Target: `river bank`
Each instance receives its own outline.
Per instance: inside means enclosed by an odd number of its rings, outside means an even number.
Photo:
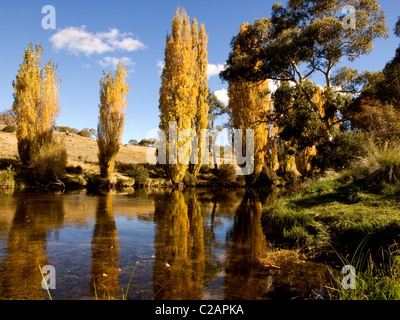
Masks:
[[[331,293],[335,298],[346,299],[370,299],[399,298],[400,280],[397,276],[399,269],[400,206],[400,183],[388,185],[379,190],[369,187],[363,179],[358,179],[349,173],[331,173],[323,177],[307,182],[300,190],[281,197],[272,205],[264,207],[262,218],[263,230],[269,240],[274,242],[275,248],[295,250],[309,259],[327,264],[340,270],[346,264],[353,265],[357,270],[357,281],[362,285],[355,291],[342,290],[340,279],[326,286],[333,286]]]

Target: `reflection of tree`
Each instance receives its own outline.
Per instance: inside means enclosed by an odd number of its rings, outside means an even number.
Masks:
[[[155,248],[156,252],[153,275],[154,292],[157,294],[156,299],[200,299],[202,295],[204,267],[204,250],[203,225],[200,206],[195,193],[189,194],[186,203],[183,193],[174,190],[170,196],[157,197],[155,205],[155,222],[157,226],[155,237]]]
[[[188,215],[190,224],[190,228],[188,238],[188,251],[190,259],[191,265],[192,275],[192,281],[193,285],[192,290],[192,295],[191,299],[200,299],[202,295],[203,286],[204,286],[205,258],[204,230],[203,223],[203,218],[201,212],[201,207],[197,197],[196,193],[192,192],[188,201]]]
[[[99,197],[96,214],[96,220],[93,233],[92,244],[92,259],[90,287],[90,293],[93,297],[96,293],[98,298],[115,299],[117,295],[121,293],[118,280],[119,274],[119,267],[118,252],[119,248],[118,243],[118,233],[114,217],[112,203],[112,194],[109,194]]]
[[[205,264],[205,282],[211,281],[218,274],[224,269],[224,262],[221,258],[219,251],[224,251],[222,242],[216,239],[215,229],[223,226],[225,218],[230,219],[235,213],[235,208],[239,205],[243,195],[241,190],[236,190],[220,189],[213,192],[206,191],[204,192],[198,191],[204,223],[204,237],[206,261]]]
[[[265,292],[267,278],[259,278],[255,276],[260,267],[258,260],[266,253],[267,245],[266,238],[263,232],[261,224],[262,205],[257,195],[252,191],[248,191],[236,212],[233,228],[230,233],[227,240],[227,263],[224,287],[225,299],[256,299],[260,293]]]
[[[39,268],[50,263],[47,261],[46,244],[46,239],[49,232],[52,228],[56,229],[62,224],[64,215],[63,202],[63,197],[56,195],[38,195],[33,199],[17,198],[17,206],[8,237],[8,244],[6,257],[1,266],[0,271],[1,286],[0,289],[0,298],[5,300],[14,299],[18,300],[31,299],[44,299],[48,294],[43,289],[41,284],[42,278]]]

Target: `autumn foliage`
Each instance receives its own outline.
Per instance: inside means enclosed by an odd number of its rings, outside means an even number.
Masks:
[[[199,133],[207,127],[208,105],[206,101],[208,95],[207,76],[207,37],[203,23],[199,32],[196,18],[191,22],[185,10],[178,8],[172,23],[172,34],[166,36],[165,57],[164,61],[165,65],[162,73],[159,102],[160,118],[160,129],[167,135],[166,148],[166,159],[168,164],[166,170],[173,184],[180,184],[189,168],[189,163],[182,163],[177,159],[170,157],[170,149],[183,150],[185,156],[189,157],[190,149],[181,148],[191,142],[189,135],[186,140],[168,141],[171,120],[176,122],[176,136],[188,129],[194,129],[199,140],[197,144],[199,163],[192,167],[193,174],[197,176],[201,163],[201,151],[204,151],[204,144]]]
[[[52,134],[56,119],[60,110],[58,98],[59,85],[60,81],[55,72],[57,67],[49,60],[42,70],[41,65],[41,58],[43,51],[42,44],[34,47],[31,42],[26,50],[15,81],[13,81],[14,95],[13,111],[16,117],[18,129],[17,128],[18,149],[21,160],[25,165],[29,164],[33,156],[39,153],[41,147],[52,142]]]
[[[100,111],[97,133],[97,141],[99,149],[98,158],[99,160],[101,178],[109,179],[114,171],[115,161],[120,147],[121,139],[124,127],[126,102],[125,97],[130,88],[125,79],[127,75],[126,68],[119,62],[114,76],[108,71],[104,73],[100,83],[100,96],[99,113]]]

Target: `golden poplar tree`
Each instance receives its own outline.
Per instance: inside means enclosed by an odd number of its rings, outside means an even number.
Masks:
[[[208,94],[209,92],[207,71],[208,61],[208,54],[207,50],[208,38],[206,34],[204,23],[201,24],[200,29],[200,33],[198,33],[198,27],[197,20],[194,18],[192,25],[193,51],[193,70],[195,71],[194,78],[195,76],[194,83],[197,88],[195,89],[197,94],[196,101],[196,112],[194,118],[194,127],[197,137],[197,155],[198,153],[197,162],[193,167],[192,174],[196,177],[198,174],[202,164],[202,160],[205,155],[206,137],[201,134],[202,130],[207,128],[209,107],[207,100]]]
[[[100,84],[100,94],[99,117],[97,135],[97,142],[99,150],[98,155],[101,177],[106,179],[110,179],[115,167],[115,162],[119,149],[124,126],[126,102],[125,97],[130,88],[126,81],[127,72],[125,67],[119,62],[114,76],[108,71],[104,72]]]
[[[269,125],[264,120],[265,114],[269,113],[272,107],[272,103],[268,91],[268,81],[256,83],[251,83],[243,80],[239,81],[229,82],[228,91],[229,103],[228,107],[231,111],[231,117],[230,121],[233,128],[243,130],[242,136],[243,140],[242,144],[243,153],[247,142],[246,140],[245,129],[254,129],[254,168],[253,177],[258,177],[266,161],[272,165],[275,159],[273,140],[271,139],[275,133]]]
[[[269,85],[268,81],[250,82],[243,79],[237,79],[228,83],[228,92],[229,102],[228,107],[230,110],[230,123],[233,128],[243,130],[242,136],[243,140],[242,144],[244,153],[246,143],[245,138],[245,129],[254,129],[254,171],[252,175],[255,179],[260,175],[263,166],[267,162],[272,169],[276,162],[277,156],[276,145],[275,140],[277,131],[273,125],[269,125],[265,120],[268,115],[272,113],[273,107],[269,92]],[[243,23],[239,32],[244,32],[248,25]],[[234,50],[241,50],[240,46],[236,45]]]
[[[41,58],[43,51],[42,45],[34,46],[30,43],[25,52],[22,64],[19,66],[19,70],[15,81],[13,81],[14,95],[13,111],[17,119],[17,131],[18,149],[21,160],[27,166],[34,155],[39,153],[42,147],[52,142],[52,134],[56,119],[60,110],[58,98],[59,84],[60,81],[55,72],[57,67],[50,60],[41,70]]]
[[[208,94],[206,68],[207,70],[207,37],[202,23],[199,36],[197,20],[193,20],[192,25],[186,11],[182,8],[178,8],[172,23],[172,34],[166,36],[164,67],[161,78],[162,83],[160,89],[159,105],[160,115],[160,128],[166,135],[166,150],[167,172],[173,184],[177,185],[181,182],[189,166],[190,149],[184,148],[189,145],[191,138],[188,134],[185,139],[177,139],[184,130],[193,129],[198,133],[201,129],[205,129],[207,125],[208,107],[205,102]],[[169,135],[171,121],[176,122],[175,137]],[[200,167],[196,165],[192,173],[197,174]],[[188,161],[179,161],[182,154]],[[197,145],[203,145],[200,140]],[[197,152],[200,159],[201,152]]]

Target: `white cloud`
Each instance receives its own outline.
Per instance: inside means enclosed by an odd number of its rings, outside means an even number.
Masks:
[[[120,60],[121,62],[121,63],[127,67],[128,66],[133,66],[135,63],[128,57],[122,57],[120,58],[107,56],[97,62],[104,67],[111,67],[116,68],[119,62]]]
[[[214,92],[214,93],[219,100],[226,105],[228,105],[229,100],[228,96],[227,89],[220,89],[222,90],[218,90]]]
[[[111,29],[107,32],[100,32],[94,33],[86,31],[86,26],[82,26],[80,27],[68,27],[60,30],[49,38],[50,41],[55,49],[59,50],[64,49],[74,54],[82,53],[88,56],[95,53],[99,54],[103,54],[108,52],[112,52],[116,50],[121,50],[130,52],[145,48],[146,47],[143,43],[136,39],[133,39],[131,33],[121,32],[115,28]]]
[[[221,64],[208,64],[207,69],[207,73],[208,77],[210,77],[214,76],[219,75],[219,73],[225,69],[225,65]]]
[[[165,65],[165,62],[161,60],[158,60],[157,62],[157,66],[159,70],[159,74],[161,74],[163,69],[164,69]]]
[[[219,73],[225,69],[225,65],[221,64],[208,64],[207,68],[207,72],[208,78],[212,77],[213,76],[219,75]],[[157,66],[159,70],[159,74],[161,74],[163,69],[165,66],[165,65],[164,61],[160,60],[157,61]]]
[[[116,69],[119,62],[121,61],[122,65],[126,67],[128,74],[134,72],[133,66],[135,65],[135,61],[134,63],[131,58],[127,57],[123,57],[119,58],[115,57],[107,56],[102,59],[96,62],[99,64],[103,67],[106,68],[111,68],[109,69],[114,70]]]

